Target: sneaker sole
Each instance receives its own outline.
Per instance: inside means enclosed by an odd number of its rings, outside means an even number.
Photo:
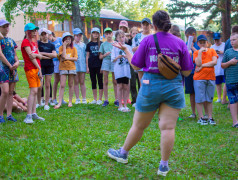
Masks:
[[[24,123],[29,124],[33,124],[34,122],[35,121],[31,122],[25,122],[24,120]]]
[[[208,125],[208,123],[199,123],[202,125]]]
[[[107,151],[108,156],[112,159],[116,160],[116,161],[121,163],[126,164],[128,163],[128,159],[126,160],[125,160],[121,158],[119,158],[114,156],[108,152]]]
[[[159,170],[158,169],[157,175],[159,175],[166,176],[169,171],[163,172]]]

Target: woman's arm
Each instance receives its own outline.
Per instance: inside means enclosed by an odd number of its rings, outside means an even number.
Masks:
[[[187,70],[189,71],[181,71],[181,74],[186,77],[188,77],[191,73],[192,70]]]
[[[18,68],[19,64],[19,60],[16,52],[16,49],[14,49],[15,54],[14,59],[15,59],[15,63],[13,64],[13,68],[14,70]]]
[[[86,52],[86,65],[87,73],[89,73],[88,61],[89,57],[89,52]]]
[[[52,51],[52,53],[41,52],[42,55],[45,56],[50,57],[48,58],[52,59],[57,57],[57,55],[56,51]]]

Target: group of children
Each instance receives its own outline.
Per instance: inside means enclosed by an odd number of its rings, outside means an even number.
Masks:
[[[45,120],[36,114],[36,108],[43,105],[45,110],[49,110],[51,104],[56,109],[60,108],[64,101],[63,97],[67,79],[68,79],[69,95],[68,107],[72,107],[73,94],[75,93],[76,97],[75,104],[83,103],[87,103],[86,97],[85,74],[89,72],[92,86],[93,101],[89,103],[105,106],[109,105],[108,94],[108,76],[111,71],[115,99],[114,103],[122,113],[131,111],[127,106],[130,101],[129,95],[131,90],[131,95],[134,105],[136,102],[137,91],[136,84],[136,78],[141,79],[143,75],[143,69],[139,70],[136,73],[131,67],[124,52],[112,45],[116,41],[126,46],[132,53],[136,52],[142,40],[147,36],[151,34],[152,24],[149,18],[144,18],[141,23],[142,32],[140,34],[137,28],[133,27],[130,32],[131,39],[128,35],[129,29],[127,21],[120,21],[119,29],[115,34],[115,40],[113,37],[113,32],[111,28],[104,29],[105,42],[100,42],[100,29],[96,27],[92,28],[90,41],[87,45],[82,42],[83,34],[80,28],[75,28],[72,36],[69,32],[65,32],[61,38],[57,38],[54,33],[44,28],[40,29],[31,23],[27,24],[24,29],[26,35],[21,45],[21,49],[24,62],[24,68],[30,91],[26,108],[28,113],[24,123],[34,123],[33,119]],[[233,127],[238,127],[237,115],[238,87],[238,80],[236,75],[238,58],[237,48],[238,44],[238,36],[237,27],[233,28],[230,43],[232,48],[225,52],[225,44],[221,40],[221,35],[218,33],[214,33],[213,37],[215,44],[208,49],[208,41],[206,35],[201,35],[197,37],[197,32],[193,27],[189,27],[185,32],[186,38],[193,37],[193,42],[191,48],[191,58],[194,63],[194,69],[189,77],[185,77],[185,93],[190,94],[190,100],[192,111],[190,118],[196,118],[196,108],[198,113],[198,123],[202,125],[216,124],[212,116],[212,105],[215,89],[217,86],[218,102],[226,103],[226,90],[230,103],[230,109],[233,121]],[[11,38],[7,37],[10,23],[5,20],[0,20],[0,80],[1,86],[0,109],[0,123],[5,122],[3,112],[6,106],[7,114],[7,120],[16,121],[12,114],[13,94],[16,82],[18,81],[17,69],[19,65],[19,61],[16,52],[17,45]],[[172,26],[170,33],[181,37],[178,26]],[[59,96],[59,101],[57,101],[57,88],[60,81]],[[223,89],[223,97],[221,100],[222,83],[227,82]],[[51,86],[52,75],[54,75],[54,80],[53,89]],[[82,96],[82,102],[79,97],[79,84]],[[39,40],[36,41],[37,33],[37,29],[39,34]],[[98,98],[97,86],[99,86],[99,96]],[[104,102],[102,101],[103,93],[105,98]],[[203,108],[206,112],[203,116]],[[45,99],[43,94],[45,88]]]

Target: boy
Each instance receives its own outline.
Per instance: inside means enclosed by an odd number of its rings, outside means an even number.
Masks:
[[[195,72],[193,77],[194,81],[195,99],[197,109],[199,117],[198,123],[202,125],[207,125],[208,123],[212,125],[216,124],[212,117],[212,105],[215,89],[215,75],[214,66],[217,64],[217,60],[218,56],[215,50],[207,48],[208,46],[207,39],[205,35],[201,35],[197,37],[197,43],[200,48],[200,50],[195,51],[193,57],[195,63],[197,67],[196,66]],[[203,102],[204,104],[205,102],[208,113],[208,117],[209,119],[207,123],[207,121],[203,116]]]
[[[106,40],[105,42],[101,44],[99,51],[100,54],[99,57],[102,61],[103,60],[101,68],[101,71],[103,71],[103,78],[104,76],[103,83],[103,87],[104,92],[105,100],[102,106],[104,107],[108,105],[109,104],[108,97],[108,78],[109,72],[112,72],[112,79],[114,90],[115,99],[114,103],[117,107],[119,104],[119,103],[117,99],[117,85],[114,74],[114,64],[115,63],[111,62],[111,52],[113,47],[112,45],[114,41],[113,40],[113,32],[111,28],[107,28],[104,30],[105,38],[106,36]]]
[[[230,38],[230,40],[232,48],[228,49],[225,53],[222,62],[221,66],[224,70],[225,68],[225,79],[227,88],[227,92],[230,103],[230,110],[233,121],[233,126],[231,127],[238,128],[237,112],[238,92],[238,75],[237,77],[238,71],[238,63],[237,65],[238,59],[238,33],[233,33]]]

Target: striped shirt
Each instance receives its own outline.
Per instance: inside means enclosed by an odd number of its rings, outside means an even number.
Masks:
[[[238,62],[236,65],[232,65],[225,69],[224,72],[225,72],[226,84],[238,83]],[[238,51],[236,51],[232,48],[230,49],[228,49],[225,53],[223,58],[222,63],[225,63],[234,58],[236,58],[238,61]]]

